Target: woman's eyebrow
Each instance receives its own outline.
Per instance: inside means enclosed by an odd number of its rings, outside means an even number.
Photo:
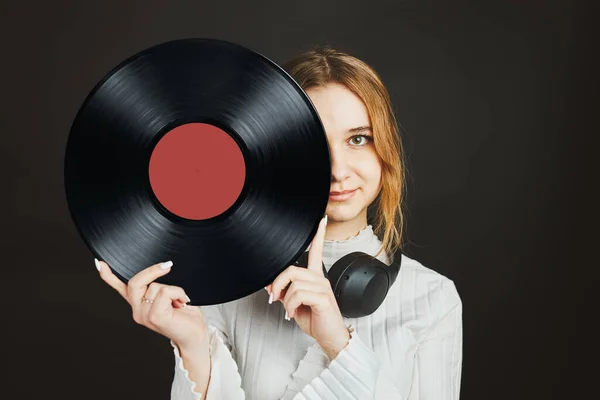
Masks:
[[[352,128],[348,130],[348,133],[358,133],[366,131],[372,132],[372,130],[371,126],[362,126],[358,127]]]

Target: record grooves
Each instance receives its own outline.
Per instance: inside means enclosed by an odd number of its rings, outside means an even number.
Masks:
[[[217,304],[241,298],[262,288],[299,257],[309,244],[327,205],[330,182],[329,148],[321,121],[306,94],[278,65],[260,54],[233,43],[211,39],[184,39],[159,44],[134,55],[111,70],[93,89],[81,106],[72,125],[66,148],[64,176],[68,207],[78,232],[95,256],[107,262],[120,279],[126,281],[149,265],[168,260],[174,263],[172,270],[157,282],[183,287],[195,305]]]

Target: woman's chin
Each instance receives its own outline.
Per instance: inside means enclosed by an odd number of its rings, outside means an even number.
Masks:
[[[353,208],[336,205],[332,206],[328,206],[326,212],[329,221],[339,223],[343,222],[347,222],[352,220],[356,218],[359,212]]]

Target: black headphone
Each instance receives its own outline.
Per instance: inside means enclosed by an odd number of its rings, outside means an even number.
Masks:
[[[389,266],[372,256],[363,252],[358,251],[347,254],[335,262],[327,273],[323,263],[323,270],[325,277],[329,280],[339,308],[343,316],[351,318],[363,317],[371,314],[378,309],[383,302],[390,288],[397,278],[400,269],[402,254],[398,249],[392,257],[392,262]],[[305,268],[308,264],[308,252],[304,252],[294,264]]]

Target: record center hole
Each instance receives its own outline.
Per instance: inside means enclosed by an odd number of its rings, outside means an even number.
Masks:
[[[226,132],[212,125],[204,123],[187,123],[174,128],[168,132],[159,140],[151,154],[148,171],[151,188],[159,202],[169,211],[180,217],[192,220],[200,220],[212,218],[221,214],[231,207],[238,198],[243,188],[246,176],[246,168],[244,158],[241,150],[233,138]]]

